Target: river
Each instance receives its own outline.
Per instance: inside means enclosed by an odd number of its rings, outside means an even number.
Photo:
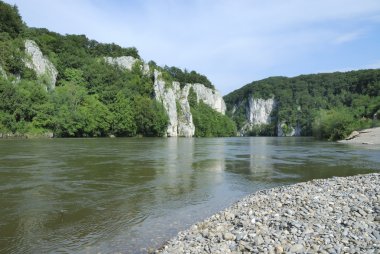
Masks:
[[[326,178],[334,176],[345,176],[380,171],[380,146],[358,146],[316,141],[311,138],[258,138],[136,138],[9,140],[0,140],[0,253],[115,253],[145,253],[147,249],[160,246],[163,242],[197,221],[203,219],[224,208],[246,195],[262,189],[305,181],[316,178]]]

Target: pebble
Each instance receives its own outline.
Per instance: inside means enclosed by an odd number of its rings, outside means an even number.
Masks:
[[[284,252],[284,251],[283,247],[281,245],[277,245],[275,248],[275,253],[279,253],[277,254],[282,253]]]
[[[380,174],[371,174],[348,177],[335,177],[331,179],[320,179],[288,186],[277,187],[272,189],[260,191],[244,198],[225,210],[212,216],[208,219],[181,232],[159,249],[155,253],[247,253],[342,253],[380,253]]]
[[[303,245],[301,244],[297,244],[293,245],[290,249],[290,252],[293,253],[301,253],[304,249]]]
[[[234,234],[227,232],[225,234],[224,232],[223,239],[229,241],[227,240],[232,240],[232,241],[236,239],[236,236]]]

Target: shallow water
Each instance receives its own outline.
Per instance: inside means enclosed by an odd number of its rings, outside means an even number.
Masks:
[[[314,179],[380,171],[380,146],[353,146],[342,144],[315,141],[309,138],[206,138],[198,139],[176,138],[128,138],[122,139],[62,139],[40,140],[0,140],[0,253],[54,253],[58,252],[95,253],[139,253],[158,246],[181,230],[196,222],[222,209],[248,194],[262,189]]]

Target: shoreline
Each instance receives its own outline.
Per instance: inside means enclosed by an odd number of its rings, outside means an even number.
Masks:
[[[166,242],[156,253],[306,253],[342,253],[378,253],[380,249],[380,173],[369,174],[346,177],[336,177],[329,179],[319,179],[287,186],[283,186],[257,192],[242,199],[231,206],[201,222],[196,223],[187,230],[179,232],[177,236]]]
[[[376,145],[380,145],[380,127],[374,127],[376,128],[371,128],[352,132],[346,139],[338,141],[339,143],[350,144],[355,144]]]

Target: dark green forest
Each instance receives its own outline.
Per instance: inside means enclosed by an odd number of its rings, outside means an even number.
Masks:
[[[250,134],[267,135],[277,135],[276,126],[278,122],[284,122],[289,126],[301,126],[302,130],[301,135],[308,136],[313,135],[320,138],[334,140],[340,139],[348,135],[354,130],[372,127],[378,125],[380,106],[380,70],[365,70],[306,75],[301,75],[293,78],[281,77],[273,77],[253,82],[235,91],[224,97],[227,107],[228,113],[237,124],[239,130],[245,122],[247,100],[252,93],[254,98],[275,98],[278,106],[272,111],[272,115],[275,120],[267,126],[260,126]],[[235,105],[237,109],[233,114],[232,110]]]
[[[55,137],[97,137],[113,135],[118,136],[165,136],[168,123],[168,118],[162,104],[154,100],[153,81],[153,73],[143,74],[141,68],[141,62],[137,62],[131,71],[127,70],[105,63],[103,57],[131,56],[141,60],[137,49],[133,47],[124,48],[114,44],[107,44],[88,39],[85,35],[63,35],[40,28],[30,28],[23,22],[16,6],[12,6],[0,1],[0,133],[26,134],[30,136],[53,132]],[[24,62],[27,57],[25,53],[24,45],[26,38],[35,41],[44,55],[54,64],[58,72],[56,89],[47,91],[43,88],[47,81],[42,77],[37,77],[33,70],[26,67]],[[151,60],[150,66],[159,69],[169,81],[178,81],[182,83],[203,83],[206,87],[214,88],[210,81],[205,76],[193,71],[188,72],[175,67],[159,67]],[[196,128],[209,118],[221,118],[233,125],[232,121],[225,116],[221,116],[206,105],[202,105],[208,109],[198,113],[199,118],[196,122]],[[233,135],[230,129],[226,133],[212,130],[206,132],[208,136],[224,136]],[[193,105],[193,111],[197,114],[196,109],[197,105]],[[197,136],[204,136],[201,132]]]

